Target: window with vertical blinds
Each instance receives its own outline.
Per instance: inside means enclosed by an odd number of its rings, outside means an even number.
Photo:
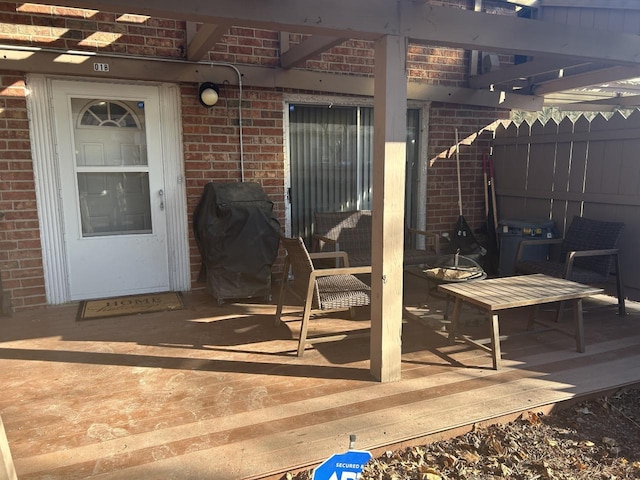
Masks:
[[[307,245],[311,245],[314,211],[346,211],[372,208],[373,122],[373,109],[369,107],[317,106],[291,104],[289,108],[290,192],[292,235],[302,237]],[[417,164],[419,120],[419,110],[410,110],[408,117],[408,142],[407,155],[416,156],[407,162],[407,176],[412,176],[413,165]],[[407,214],[409,219],[412,194],[408,192]],[[407,188],[412,187],[408,177]]]

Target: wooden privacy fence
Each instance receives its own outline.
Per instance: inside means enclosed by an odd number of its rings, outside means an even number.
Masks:
[[[495,170],[495,186],[498,199],[499,219],[553,219],[559,234],[563,234],[574,215],[604,220],[625,222],[626,226],[620,244],[624,280],[629,298],[640,299],[640,257],[637,253],[637,243],[640,238],[640,111],[634,111],[629,117],[616,113],[608,119],[601,114],[590,120],[583,116],[574,122],[566,117],[559,125],[553,119],[544,124],[539,121],[530,126],[525,122],[519,126],[514,123],[499,125],[495,132],[492,156]]]

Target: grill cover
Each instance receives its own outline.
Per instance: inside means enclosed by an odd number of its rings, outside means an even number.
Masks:
[[[269,297],[271,290],[271,268],[277,256],[279,244],[280,224],[272,214],[273,204],[258,183],[251,182],[233,183],[223,183],[211,182],[205,186],[199,202],[194,211],[193,222],[194,235],[202,260],[199,281],[206,281],[207,287],[220,304],[224,299],[236,298]]]

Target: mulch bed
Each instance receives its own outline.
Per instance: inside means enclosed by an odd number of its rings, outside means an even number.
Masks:
[[[612,395],[589,400],[546,416],[531,411],[512,423],[476,429],[464,435],[447,440],[385,453],[369,462],[364,469],[359,480],[412,480],[491,479],[501,478],[534,480],[539,479],[640,479],[640,389],[624,388]],[[308,480],[312,478],[312,470],[283,475],[282,480]]]

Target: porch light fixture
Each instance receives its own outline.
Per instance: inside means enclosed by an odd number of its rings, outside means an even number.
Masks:
[[[218,102],[220,89],[218,85],[214,83],[210,82],[205,82],[199,85],[198,99],[201,105],[206,108],[211,108]]]

